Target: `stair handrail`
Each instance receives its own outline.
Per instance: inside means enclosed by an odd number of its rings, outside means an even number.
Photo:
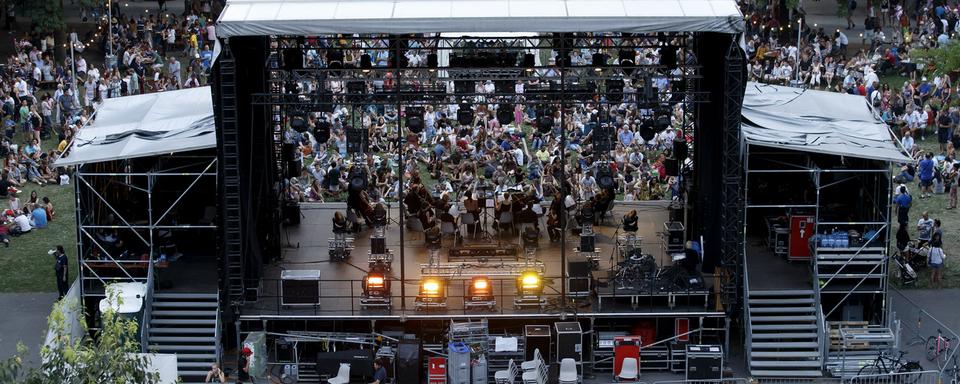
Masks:
[[[140,337],[141,353],[148,353],[150,328],[150,324],[152,317],[152,305],[154,293],[154,265],[151,261],[148,266],[146,286],[145,294],[143,300],[144,309],[141,320],[140,331]]]
[[[215,361],[219,366],[223,366],[221,361],[222,355],[222,345],[220,342],[221,333],[220,320],[220,297],[221,296],[217,295],[217,303],[215,319],[215,331],[214,335],[215,351]]]
[[[817,314],[818,330],[817,328],[818,336],[820,357],[820,365],[821,372],[825,370],[827,358],[829,339],[826,326],[826,322],[822,306],[818,300],[817,305]]]
[[[748,372],[751,370],[750,363],[752,356],[752,321],[750,312],[749,295],[749,267],[746,263],[746,258],[744,253],[743,258],[743,300],[744,322],[745,320],[744,328],[746,331],[744,335],[746,350],[746,363]]]
[[[881,231],[883,231],[887,228],[887,224],[883,224],[874,234],[870,239],[866,241],[843,263],[838,270],[834,272],[826,282],[821,285],[826,286],[837,276],[842,272],[844,268],[860,254],[862,250],[866,248],[870,243],[880,235]],[[886,261],[886,251],[884,251],[884,260],[877,264],[882,263]],[[816,259],[820,258],[819,257],[819,251],[817,251],[817,256],[814,262],[817,263]],[[819,281],[819,276],[815,279]]]

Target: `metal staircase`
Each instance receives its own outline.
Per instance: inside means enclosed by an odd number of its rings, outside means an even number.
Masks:
[[[240,164],[236,84],[236,70],[234,58],[226,51],[219,60],[219,77],[218,81],[220,121],[219,139],[221,157],[219,162],[222,174],[222,217],[224,244],[223,254],[224,258],[222,267],[226,270],[221,274],[226,280],[227,291],[231,301],[242,301],[244,293],[244,267],[241,249],[242,243]]]
[[[813,290],[763,290],[747,292],[748,297],[746,309],[748,328],[747,342],[750,374],[756,377],[774,377],[785,378],[818,377],[822,376],[823,357],[821,348],[823,336],[822,322]]]
[[[218,320],[218,295],[214,293],[155,293],[151,304],[152,314],[150,321],[148,350],[158,353],[175,353],[177,357],[178,373],[183,383],[202,383],[212,363],[220,361],[220,352]]]
[[[882,247],[872,247],[864,246],[852,248],[824,248],[820,247],[816,249],[813,268],[820,295],[843,295],[836,306],[830,307],[824,317],[828,317],[835,311],[852,295],[858,293],[880,293],[885,292],[887,272],[886,267],[886,249]]]

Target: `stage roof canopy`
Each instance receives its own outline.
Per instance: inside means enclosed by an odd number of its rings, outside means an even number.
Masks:
[[[79,130],[72,144],[68,155],[57,160],[56,165],[60,166],[134,158],[182,152],[217,147],[216,135],[210,86],[172,91],[106,99],[97,110],[95,118],[92,122]]]
[[[324,34],[359,34],[382,33],[386,34],[460,32],[601,32],[611,31],[637,33],[660,32],[709,32],[738,33],[744,31],[744,19],[734,0],[228,0],[218,22],[217,33],[219,37],[277,35],[310,36]]]
[[[810,152],[898,162],[910,161],[888,126],[878,119],[864,97],[840,93],[810,90],[748,82],[745,94],[742,111],[742,131],[748,144]]]

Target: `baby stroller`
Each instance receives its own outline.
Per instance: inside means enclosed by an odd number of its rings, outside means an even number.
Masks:
[[[898,275],[902,286],[907,286],[915,284],[918,278],[917,272],[906,258],[905,260],[904,253],[908,251],[904,249],[904,252],[895,252],[893,259],[897,267],[895,274]]]

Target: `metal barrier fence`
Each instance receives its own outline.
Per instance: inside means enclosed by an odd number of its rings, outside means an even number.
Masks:
[[[897,349],[907,352],[906,358],[910,360],[918,360],[924,370],[936,370],[946,383],[954,376],[953,368],[958,361],[958,345],[960,345],[960,335],[950,325],[956,325],[957,319],[945,314],[941,314],[942,318],[952,324],[946,324],[924,308],[929,307],[933,311],[942,310],[949,313],[952,302],[936,302],[937,309],[930,305],[923,305],[919,303],[906,292],[890,287],[888,296],[890,312],[891,327],[898,336]],[[937,341],[938,335],[941,339],[939,345]]]
[[[868,375],[859,375],[849,379],[848,383],[863,384],[941,384],[940,372],[936,370],[925,370],[927,371],[903,372],[896,372],[884,374]]]

